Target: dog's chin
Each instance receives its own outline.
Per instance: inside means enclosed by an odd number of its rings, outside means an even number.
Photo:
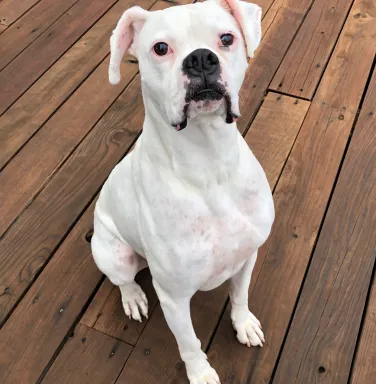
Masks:
[[[192,100],[188,105],[187,111],[186,113],[188,118],[193,118],[200,114],[206,114],[206,115],[215,113],[219,113],[224,112],[225,108],[225,103],[223,98],[215,100],[216,99],[210,99]]]
[[[229,97],[219,93],[210,91],[208,92],[203,92],[199,93],[194,97],[185,105],[181,122],[178,124],[172,124],[178,131],[184,129],[187,125],[188,119],[192,119],[200,115],[204,116],[213,115],[223,115],[226,123],[230,124],[236,121],[238,116],[232,112],[231,105],[231,101]]]

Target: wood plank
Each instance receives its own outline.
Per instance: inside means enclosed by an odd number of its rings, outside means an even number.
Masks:
[[[0,25],[10,26],[13,23],[40,1],[41,0],[25,0],[21,1],[17,0],[4,0],[0,2]]]
[[[98,291],[89,305],[80,321],[80,323],[92,328],[95,324],[98,318],[102,316],[102,312],[101,311],[108,298],[112,292],[116,287],[110,282],[108,278],[106,278],[100,287]]]
[[[273,79],[270,88],[274,90],[311,100],[316,89],[347,16],[349,10],[354,0],[316,0],[313,5]]]
[[[48,0],[41,0],[35,7],[17,21],[0,36],[0,71],[7,65],[19,54],[45,31],[70,8],[74,4],[79,0],[68,0],[64,1]],[[5,0],[0,3],[0,18],[13,17],[9,14],[16,12],[18,8],[22,7],[25,2],[17,0]],[[14,8],[15,2],[18,6]],[[9,2],[11,7],[7,6]]]
[[[295,105],[295,99],[269,93],[246,138],[255,154],[266,169],[267,176],[273,187],[276,182],[309,106],[308,102],[303,101]],[[151,317],[117,383],[130,383],[134,384],[172,382],[187,383],[185,372],[182,367],[175,340],[164,319],[160,306],[158,305]],[[193,299],[191,305],[192,317],[196,332],[202,343],[203,349],[207,347],[220,315],[226,302],[228,289],[228,285],[224,285],[216,290],[209,292],[199,292]],[[283,133],[285,137],[283,141],[278,141],[277,138]],[[267,149],[263,146],[267,143]],[[145,350],[151,352],[145,354]]]
[[[148,9],[155,0],[120,0],[80,39],[74,44],[72,48],[37,81],[17,102],[0,117],[0,169],[2,169],[6,164],[17,152],[28,139],[40,129],[43,124],[54,112],[61,105],[104,59],[109,52],[109,37],[121,14],[128,8],[137,4]]]
[[[43,384],[104,384],[110,384],[115,382],[123,367],[132,349],[131,347],[124,343],[97,331],[87,327],[82,324],[78,324],[75,329],[73,337],[69,338],[65,345],[45,377],[42,381]]]
[[[215,335],[209,353],[209,358],[225,382],[255,383],[269,382],[283,341],[296,300],[328,201],[335,178],[367,79],[374,57],[373,44],[375,24],[373,20],[375,13],[374,5],[357,0],[326,71],[321,85],[317,95],[312,103],[277,186],[275,194],[276,218],[270,238],[259,254],[258,267],[254,273],[253,282],[250,288],[250,308],[260,320],[266,335],[267,342],[262,349],[256,348],[248,349],[238,343],[233,334],[228,307]],[[360,12],[370,16],[365,20],[354,16]],[[362,56],[362,63],[357,59]]]
[[[141,323],[131,320],[126,316],[122,305],[120,291],[118,287],[114,287],[110,294],[105,301],[99,312],[94,315],[96,319],[93,327],[97,330],[111,336],[123,341],[135,346],[147,323],[146,319]],[[153,287],[149,269],[143,271],[137,276],[136,280],[140,285],[147,296],[149,305],[149,316],[152,314],[157,303],[157,297]],[[103,285],[106,286],[106,281]]]
[[[332,384],[347,382],[349,375],[361,320],[376,255],[376,169],[375,165],[376,155],[376,72],[375,72],[350,144],[319,239],[287,338],[273,383],[286,383],[286,380],[296,383],[306,383],[315,382],[319,377]]]
[[[281,166],[286,160],[287,150],[292,148],[295,138],[308,110],[310,103],[306,101],[300,100],[294,98],[273,93],[268,93],[251,127],[245,136],[246,141],[266,171],[268,180],[270,185],[274,186],[281,172]],[[271,149],[273,152],[273,160],[272,162],[269,153]]]
[[[19,378],[22,371],[22,383],[35,383],[38,379],[80,313],[84,305],[102,278],[101,272],[94,266],[89,245],[85,238],[86,231],[91,227],[94,204],[92,204],[87,212],[81,219],[79,223],[72,231],[46,268],[17,307],[9,320],[4,326],[0,335],[1,344],[8,347],[1,350],[0,381],[9,384],[20,384]]]
[[[0,257],[0,270],[4,271],[1,277],[0,292],[4,292],[0,297],[0,321],[3,321],[33,280],[38,272],[48,261],[55,248],[63,238],[77,218],[96,193],[115,165],[121,158],[137,137],[141,129],[143,120],[143,107],[138,75],[80,144],[75,151],[57,172],[53,180],[33,201],[21,217],[10,229],[2,239]]]
[[[116,0],[80,0],[71,7],[69,11],[65,13],[7,66],[0,73],[0,86],[2,90],[0,94],[0,115],[11,105],[63,54],[84,33],[111,7]],[[0,39],[6,38],[10,29],[0,35]]]
[[[350,370],[365,302],[376,256],[376,169],[375,165],[376,155],[376,72],[375,72],[350,144],[339,178],[302,291],[277,370],[274,383],[284,383],[288,380],[295,383],[306,383],[315,382],[320,377],[333,384],[347,382]]]
[[[376,359],[376,281],[374,278],[373,282],[365,319],[361,335],[360,342],[357,353],[350,383],[353,384],[357,384],[372,383],[376,375],[376,367],[375,363]]]
[[[238,125],[241,132],[245,132],[260,106],[264,97],[266,91],[288,48],[291,41],[298,30],[310,6],[312,0],[275,0],[262,21],[263,34],[263,38],[260,45],[255,54],[255,58],[250,61],[250,65],[247,72],[240,96],[242,105],[245,106],[242,110],[242,116],[238,121]]]
[[[2,187],[0,193],[0,200],[5,201],[0,208],[0,235],[3,235],[12,223],[20,214],[33,198],[53,176],[56,171],[119,95],[137,73],[138,67],[128,63],[124,69],[124,77],[122,83],[114,87],[107,80],[109,58],[107,58],[71,97],[36,134],[22,149],[17,155],[0,174],[0,183]]]

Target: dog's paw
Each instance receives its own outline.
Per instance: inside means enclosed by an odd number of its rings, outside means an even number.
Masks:
[[[218,375],[215,370],[211,367],[209,363],[207,363],[207,366],[203,369],[200,370],[200,372],[188,372],[188,376],[190,383],[191,384],[220,384],[220,381]]]
[[[131,283],[127,284],[120,287],[121,294],[122,298],[122,302],[125,313],[129,318],[137,321],[142,322],[142,315],[146,318],[148,317],[148,303],[147,298],[145,294],[141,288],[135,281]]]
[[[249,347],[251,346],[258,346],[263,347],[263,343],[265,343],[265,339],[261,327],[259,320],[249,311],[246,315],[237,316],[236,312],[232,314],[232,320],[234,328],[237,333],[237,338],[240,343],[245,344]]]

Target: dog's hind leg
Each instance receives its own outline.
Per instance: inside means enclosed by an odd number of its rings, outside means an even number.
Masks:
[[[147,317],[148,313],[148,304],[146,296],[142,289],[134,280],[137,273],[148,266],[145,259],[139,255],[116,233],[116,229],[111,222],[106,223],[96,215],[94,222],[94,232],[91,243],[93,256],[98,267],[109,279],[113,284],[119,286],[121,293],[124,310],[128,317],[141,322],[142,316]]]

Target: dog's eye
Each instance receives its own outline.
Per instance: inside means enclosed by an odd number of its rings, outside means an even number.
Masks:
[[[230,33],[222,35],[220,39],[221,39],[222,46],[227,47],[232,45],[234,41],[234,36],[231,34]]]
[[[154,45],[154,52],[159,56],[163,56],[167,54],[169,49],[168,45],[166,43],[162,42],[159,42]]]

